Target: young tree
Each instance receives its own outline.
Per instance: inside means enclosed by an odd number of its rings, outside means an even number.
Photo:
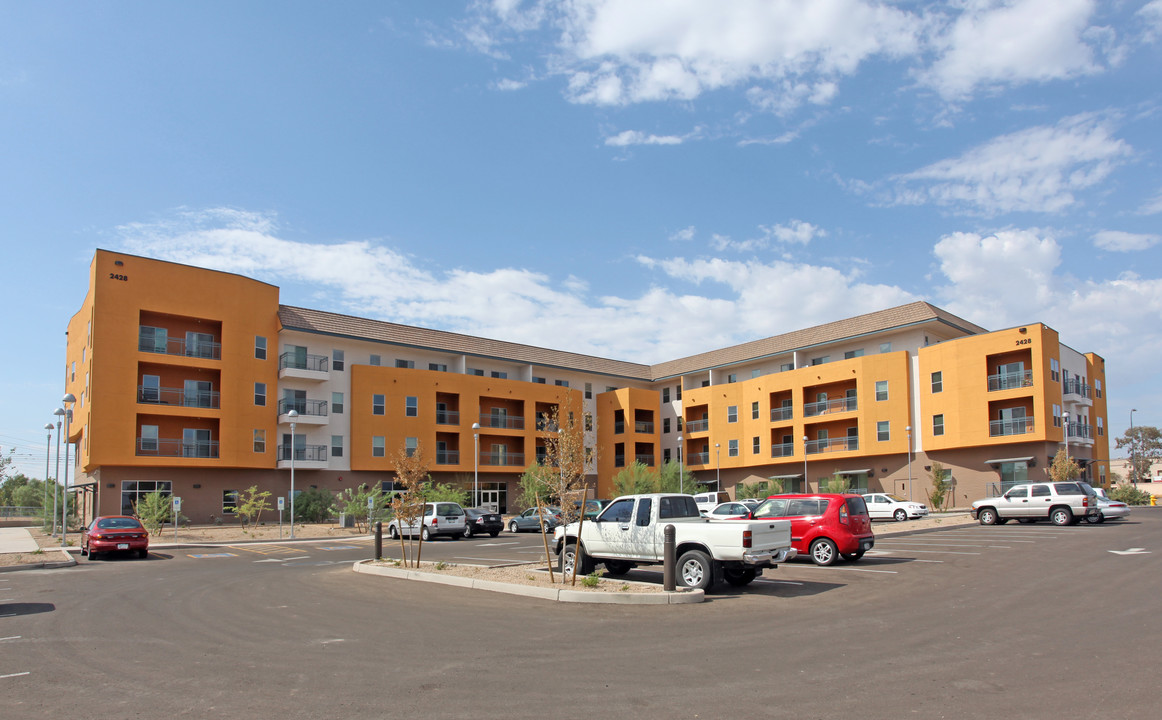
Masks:
[[[164,525],[172,519],[172,500],[169,495],[156,491],[139,497],[134,507],[134,511],[138,519],[151,535],[159,535]]]
[[[336,504],[345,516],[353,519],[357,533],[370,532],[370,524],[386,517],[391,498],[386,497],[379,488],[371,489],[366,483],[354,488],[348,488],[340,493],[336,500]]]
[[[616,474],[613,479],[614,490],[616,496],[657,492],[660,485],[660,474],[639,461],[635,461]]]
[[[245,531],[249,523],[249,530],[255,529],[258,525],[262,513],[271,508],[269,501],[272,491],[265,491],[259,492],[256,485],[238,494],[235,513]]]
[[[831,493],[842,493],[847,492],[850,486],[850,477],[836,473],[823,481],[823,491]]]
[[[757,499],[764,499],[773,494],[779,494],[783,492],[783,484],[781,480],[775,479],[769,479],[764,481],[756,482],[752,484],[740,483],[736,489],[736,499],[740,500],[752,498]]]
[[[413,451],[409,452],[406,446],[401,446],[394,459],[396,470],[396,485],[403,490],[393,497],[390,506],[399,530],[402,557],[405,568],[408,564],[409,553],[405,550],[403,527],[416,528],[415,532],[409,534],[409,541],[414,549],[416,533],[420,535],[418,547],[412,555],[415,567],[419,566],[422,550],[423,517],[427,500],[426,491],[430,485],[428,463],[423,453],[421,444],[417,443]]]
[[[335,509],[335,496],[328,490],[321,488],[309,488],[298,495],[294,502],[294,517],[304,522],[322,522],[333,516]]]
[[[948,478],[948,473],[942,464],[937,461],[933,461],[931,465],[930,475],[932,490],[929,496],[930,503],[934,511],[942,510],[947,499],[951,484]]]
[[[697,489],[697,482],[693,472],[687,466],[672,460],[663,464],[659,474],[659,486],[657,492],[695,494]]]
[[[549,495],[560,503],[562,520],[565,525],[578,520],[584,521],[582,509],[586,489],[585,474],[587,454],[585,449],[583,424],[575,408],[577,391],[567,391],[563,404],[557,404],[551,410],[543,437],[545,452],[541,466],[548,470],[541,475]],[[547,535],[544,539],[547,564],[552,565]],[[564,552],[558,558],[559,570],[564,581]],[[573,582],[581,560],[579,556],[573,566]]]
[[[466,508],[470,497],[469,491],[456,488],[449,484],[444,483],[436,484],[429,482],[424,484],[424,495],[427,502],[454,502]]]
[[[1060,449],[1056,454],[1049,470],[1050,479],[1057,482],[1074,480],[1080,476],[1081,472],[1080,468],[1076,462],[1066,454],[1065,449]]]
[[[1124,447],[1128,449],[1130,457],[1130,462],[1128,472],[1130,482],[1137,483],[1150,476],[1152,464],[1162,459],[1162,432],[1157,427],[1149,426],[1137,426],[1127,430],[1123,436],[1116,439],[1116,447],[1120,449]]]

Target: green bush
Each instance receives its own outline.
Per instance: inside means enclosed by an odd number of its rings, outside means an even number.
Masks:
[[[298,494],[294,502],[294,513],[296,522],[309,522],[316,523],[325,521],[335,514],[335,497],[329,490],[318,488],[310,488]]]
[[[1128,505],[1149,505],[1151,494],[1139,489],[1133,485],[1129,484],[1123,484],[1112,487],[1108,493],[1109,499],[1122,502]]]

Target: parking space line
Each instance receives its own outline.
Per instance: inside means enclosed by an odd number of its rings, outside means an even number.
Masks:
[[[902,540],[881,540],[876,545],[882,545],[889,542],[895,544],[928,546],[943,547],[972,547],[1002,549],[1011,549],[1011,546],[982,545],[974,544],[952,543],[909,542]]]
[[[889,574],[898,574],[898,571],[892,570],[880,570],[843,566],[811,566],[818,570],[834,570],[856,572],[878,573]]]
[[[763,578],[759,578],[754,581],[754,583],[773,584],[780,584],[801,586],[806,584],[801,582],[773,580]]]
[[[979,552],[949,551],[942,550],[938,551],[926,550],[914,550],[902,548],[898,551],[907,554],[914,553],[937,554],[979,555],[983,554]],[[872,552],[880,552],[890,554],[897,551],[887,550],[880,550]]]
[[[0,679],[4,679],[22,676],[28,675],[30,674],[29,670],[24,672],[0,675]]]
[[[8,637],[0,638],[0,642],[5,641],[19,639],[23,636],[10,636]]]

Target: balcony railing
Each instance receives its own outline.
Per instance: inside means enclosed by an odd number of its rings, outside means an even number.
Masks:
[[[181,388],[163,388],[148,386],[138,386],[138,395],[137,399],[139,403],[206,408],[215,409],[219,408],[220,398],[220,392],[204,390],[187,393]]]
[[[623,434],[625,431],[625,425],[624,421],[614,421],[614,434]]]
[[[1020,372],[1010,372],[992,375],[988,376],[988,391],[998,391],[1033,386],[1033,374],[1031,370],[1027,370]]]
[[[809,441],[806,444],[806,454],[815,454],[831,452],[850,451],[858,450],[858,437],[841,437],[839,438],[826,438]]]
[[[296,462],[327,462],[328,447],[324,445],[306,445],[293,448],[293,457]],[[278,459],[281,461],[290,461],[292,457],[292,451],[291,446],[283,445],[277,446]]]
[[[282,415],[287,413],[293,409],[300,415],[324,417],[328,415],[328,401],[323,400],[303,399],[290,400],[285,398],[278,401],[278,414]]]
[[[459,464],[459,451],[453,450],[444,450],[436,452],[436,464],[441,465],[455,465]]]
[[[459,411],[444,410],[446,411],[437,411],[436,416],[436,423],[442,425],[459,425],[460,421],[459,417],[460,415]]]
[[[136,454],[140,456],[173,457],[202,458],[219,458],[219,442],[213,441],[187,442],[181,439],[158,439],[137,437]]]
[[[708,431],[709,423],[708,417],[697,420],[691,420],[685,423],[686,432],[690,433],[703,432]]]
[[[635,421],[634,427],[635,433],[646,434],[652,434],[654,431],[654,423],[650,421]]]
[[[654,466],[654,455],[650,454],[643,453],[641,454],[635,454],[635,461],[644,465],[649,466]]]
[[[537,420],[536,429],[543,432],[558,432],[559,428],[557,424],[548,419],[543,418]]]
[[[709,452],[702,452],[700,453],[690,453],[687,458],[688,464],[695,465],[701,464],[704,465],[709,462]]]
[[[1021,435],[1034,432],[1034,422],[1033,418],[1023,418],[1025,419],[1001,420],[996,420],[990,421],[990,436],[996,437],[1001,436]]]
[[[771,445],[771,457],[775,458],[792,456],[794,452],[793,443],[779,443]]]
[[[524,453],[514,453],[504,452],[505,453],[492,452],[488,453],[481,453],[480,458],[480,464],[483,466],[523,466],[524,462]]]
[[[511,429],[519,430],[524,429],[524,418],[519,416],[496,416],[489,414],[481,414],[479,424],[484,428]]]
[[[1076,395],[1088,398],[1091,397],[1091,393],[1090,386],[1082,381],[1080,378],[1069,378],[1063,382],[1063,392],[1067,395]]]
[[[221,344],[217,342],[199,341],[187,344],[184,338],[169,338],[139,337],[139,351],[162,354],[212,359],[221,359]]]
[[[1079,439],[1092,439],[1092,425],[1078,422],[1069,422],[1066,429],[1067,437]]]
[[[329,372],[329,357],[324,355],[307,355],[303,356],[293,352],[287,352],[280,355],[279,360],[279,370],[289,369],[313,371],[314,372]]]
[[[772,422],[777,422],[791,420],[793,417],[793,407],[778,407],[776,408],[772,408],[770,413]]]
[[[614,454],[614,467],[625,467],[625,454]],[[541,462],[540,458],[538,458],[538,462]]]
[[[804,404],[804,417],[812,417],[832,413],[853,411],[857,410],[857,399],[853,397],[849,398],[846,397]]]

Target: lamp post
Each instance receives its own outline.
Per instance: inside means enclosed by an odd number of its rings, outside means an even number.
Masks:
[[[69,449],[71,432],[70,428],[72,413],[72,407],[65,407],[65,459],[64,478],[62,488],[61,515],[61,547],[67,547],[67,519],[68,497],[67,492],[69,479]],[[71,406],[77,399],[70,393],[66,393],[61,400],[67,406]]]
[[[47,492],[50,469],[51,444],[53,427],[53,423],[46,423],[44,428],[47,432],[46,455],[46,471],[44,481],[44,494],[42,504],[42,519],[44,516],[44,512],[47,508]]]
[[[62,421],[66,411],[62,408],[57,408],[53,413],[57,418],[56,428],[57,432],[56,463],[56,471],[54,474],[54,489],[52,523],[52,534],[54,537],[57,533],[57,518],[58,498],[59,494],[57,486],[59,483],[60,461],[60,445]]]
[[[1132,433],[1134,427],[1133,420],[1133,415],[1138,409],[1131,409],[1130,414],[1130,433],[1127,433],[1130,437],[1131,458],[1129,478],[1130,482],[1133,483],[1137,481],[1137,475],[1135,462],[1135,442]]]
[[[473,507],[480,507],[479,498],[479,483],[478,476],[479,454],[479,432],[480,426],[478,422],[474,422],[472,428],[474,435],[474,500]]]
[[[807,465],[807,449],[808,435],[803,435],[804,455],[804,482],[802,490],[803,493],[809,492],[808,484]]]
[[[294,488],[295,474],[295,457],[296,453],[295,440],[296,419],[300,414],[293,408],[286,414],[290,420],[290,427],[291,431],[290,436],[290,540],[295,538],[294,504],[295,496]]]
[[[908,458],[908,493],[909,501],[912,501],[912,472],[911,468],[912,458],[911,429],[910,425],[906,426]]]
[[[680,492],[684,492],[684,476],[683,453],[683,438],[680,434],[677,438],[678,447],[677,447],[679,463]]]
[[[717,442],[715,446],[716,450],[716,491],[721,491],[720,468],[720,444]]]

